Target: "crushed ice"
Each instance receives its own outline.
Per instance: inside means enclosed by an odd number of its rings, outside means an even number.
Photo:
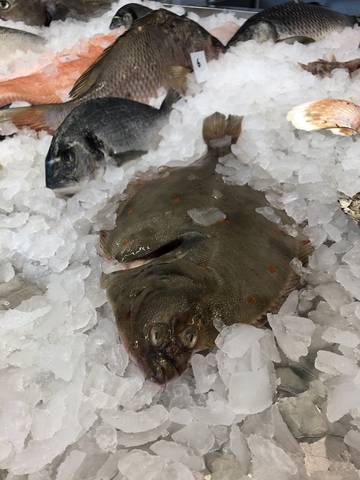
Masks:
[[[358,138],[336,138],[329,132],[296,132],[286,120],[286,112],[294,105],[326,96],[351,100],[358,98],[358,80],[340,71],[322,80],[302,70],[298,65],[335,54],[339,61],[358,57],[360,30],[357,26],[307,46],[248,42],[232,48],[222,58],[209,64],[210,79],[199,87],[189,74],[187,96],[176,105],[158,150],[143,156],[137,163],[142,172],[153,166],[189,164],[206,151],[201,136],[203,118],[217,110],[225,114],[244,115],[241,135],[230,156],[216,167],[231,183],[248,184],[270,195],[274,208],[283,208],[299,223],[307,220],[305,230],[315,249],[298,292],[291,295],[279,313],[268,317],[273,331],[241,325],[226,328],[219,318],[217,347],[211,353],[195,355],[189,368],[181,378],[161,389],[145,381],[120,344],[115,322],[103,290],[99,288],[102,266],[99,245],[99,230],[113,228],[115,207],[109,200],[116,194],[119,199],[136,167],[117,169],[110,164],[104,180],[95,180],[71,198],[59,198],[44,187],[44,159],[52,137],[24,130],[1,142],[0,163],[0,258],[0,298],[0,476],[5,479],[109,480],[114,478],[167,480],[282,479],[341,480],[358,478],[360,463],[360,306],[359,229],[340,210],[336,199],[343,194],[351,196],[359,191]],[[49,55],[107,29],[114,12],[126,2],[121,0],[107,14],[86,24],[72,19],[38,31],[46,37]],[[214,28],[229,20],[243,24],[228,11],[198,20],[207,28]],[[14,63],[0,66],[3,76],[30,64],[38,55],[22,55],[18,52]],[[274,210],[268,208],[261,212],[276,221]],[[2,134],[14,132],[14,127],[2,127]],[[184,13],[181,6],[174,6],[175,13]]]

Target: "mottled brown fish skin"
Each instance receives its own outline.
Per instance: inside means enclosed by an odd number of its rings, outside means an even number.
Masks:
[[[70,93],[73,100],[62,104],[40,105],[28,107],[22,107],[0,111],[0,123],[12,122],[19,128],[28,126],[36,130],[44,129],[51,133],[55,131],[73,108],[87,100],[103,97],[119,97],[148,104],[150,97],[157,97],[159,88],[169,89],[171,87],[181,92],[186,73],[191,70],[190,53],[204,50],[207,61],[218,58],[219,54],[226,51],[224,45],[194,21],[174,14],[164,9],[160,9],[151,12],[135,22],[132,27],[115,41],[78,79]]]
[[[137,20],[132,27],[114,42],[94,64],[79,79],[70,93],[71,97],[77,97],[80,91],[82,100],[102,96],[118,96],[144,103],[148,103],[150,97],[157,97],[158,89],[162,87],[167,90],[171,87],[178,89],[180,84],[173,77],[170,68],[175,67],[192,68],[190,53],[204,50],[207,61],[218,58],[219,54],[227,50],[224,46],[197,23],[163,9],[151,12]],[[82,92],[84,83],[87,88]]]
[[[122,341],[130,356],[147,378],[159,384],[164,384],[180,375],[186,368],[194,352],[213,347],[218,332],[214,326],[214,320],[219,319],[226,325],[246,323],[258,326],[265,322],[264,314],[277,311],[289,292],[294,289],[298,279],[290,263],[294,256],[305,262],[310,250],[300,239],[289,235],[281,228],[254,210],[259,207],[269,206],[264,194],[249,187],[225,184],[221,176],[214,171],[219,157],[230,153],[230,141],[223,147],[212,146],[212,138],[229,135],[234,143],[240,133],[241,119],[230,116],[224,127],[224,115],[217,114],[204,121],[204,138],[209,147],[208,153],[193,165],[172,171],[166,176],[144,185],[134,196],[127,201],[117,216],[116,227],[112,232],[102,234],[102,249],[107,259],[116,259],[121,262],[149,261],[144,265],[110,274],[103,282],[109,302],[114,312]],[[215,207],[226,214],[226,219],[205,227],[194,222],[187,213],[189,209]],[[274,209],[284,225],[292,224],[292,220],[283,212]]]

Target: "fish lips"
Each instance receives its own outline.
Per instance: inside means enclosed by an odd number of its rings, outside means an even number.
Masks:
[[[131,360],[139,369],[143,374],[146,379],[158,385],[163,386],[168,383],[177,379],[187,368],[192,356],[197,350],[194,348],[190,350],[182,347],[174,338],[166,342],[166,345],[160,348],[152,346],[147,337],[140,341],[130,341],[119,329],[119,334],[121,341]]]
[[[172,345],[162,350],[155,349],[151,346],[145,349],[141,352],[133,347],[129,353],[130,358],[137,366],[143,374],[146,379],[158,385],[163,386],[168,383],[177,379],[186,369],[193,353],[178,349],[177,346]]]
[[[55,190],[59,193],[66,195],[69,194],[73,194],[82,189],[88,182],[87,178],[82,179],[81,181],[73,180],[69,180],[68,178],[58,175],[54,175],[54,163],[56,162],[47,159],[45,165],[45,173],[46,187],[50,189]]]

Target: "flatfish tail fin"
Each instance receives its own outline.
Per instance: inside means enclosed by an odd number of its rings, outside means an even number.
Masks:
[[[210,150],[219,150],[230,149],[231,145],[236,143],[241,133],[242,117],[234,115],[229,115],[226,119],[226,116],[218,112],[216,112],[205,119],[203,123],[203,138],[209,149]]]

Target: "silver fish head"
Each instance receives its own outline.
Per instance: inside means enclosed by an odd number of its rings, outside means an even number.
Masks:
[[[0,3],[0,20],[24,21],[25,24],[31,25],[40,26],[49,24],[48,11],[47,13],[46,3],[42,0],[2,0]]]
[[[90,142],[83,141],[83,139],[69,142],[57,142],[56,135],[52,142],[48,153],[45,160],[45,168],[46,184],[47,188],[55,189],[64,194],[70,194],[76,192],[91,180],[101,178],[104,173],[106,161],[103,152],[97,148]]]
[[[266,41],[271,39],[275,41],[278,35],[275,26],[271,22],[263,21],[259,22],[245,25],[238,30],[236,34],[236,42],[243,42],[251,40],[255,40],[257,42],[262,43]]]
[[[199,307],[199,295],[203,290],[205,282],[201,283],[187,275],[183,268],[179,269],[173,263],[155,265],[149,265],[111,274],[106,287],[107,297],[115,315],[121,340],[130,358],[138,367],[143,374],[145,378],[159,385],[163,385],[178,378],[186,369],[194,353],[208,348],[208,337]]]

